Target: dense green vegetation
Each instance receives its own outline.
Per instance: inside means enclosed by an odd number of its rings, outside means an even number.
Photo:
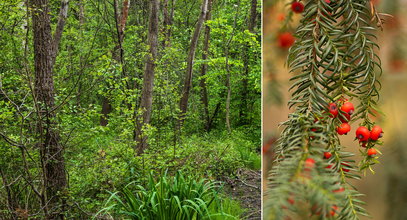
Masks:
[[[217,185],[201,200],[194,196],[190,201],[208,202],[202,215],[222,213],[215,218],[224,219],[221,215],[241,218],[244,210],[240,203],[222,190],[224,177],[233,177],[239,168],[260,170],[260,133],[261,117],[260,5],[256,0],[196,0],[190,1],[158,0],[113,0],[105,1],[33,0],[27,1],[11,0],[0,2],[0,118],[0,219],[35,218],[59,219],[128,218],[122,212],[139,191],[148,196],[160,187],[170,193],[173,181],[194,182],[196,188]],[[126,201],[120,209],[121,201]]]

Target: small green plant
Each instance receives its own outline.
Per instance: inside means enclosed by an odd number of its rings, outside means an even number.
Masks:
[[[157,180],[154,179],[152,171],[148,178],[147,188],[134,182],[127,185],[120,191],[111,194],[110,198],[106,201],[106,207],[99,211],[94,217],[110,214],[114,217],[124,217],[132,219],[180,220],[183,219],[210,219],[222,217],[222,219],[235,219],[237,218],[223,211],[222,203],[219,200],[218,194],[221,187],[218,182],[201,179],[197,180],[190,176],[184,177],[181,172],[177,172],[174,177],[169,177],[166,172]]]

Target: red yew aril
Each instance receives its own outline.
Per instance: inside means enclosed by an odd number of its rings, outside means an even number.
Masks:
[[[279,13],[277,16],[277,20],[280,21],[284,21],[285,19],[285,14],[283,13]]]
[[[331,113],[330,117],[333,118],[337,116],[338,114],[338,108],[336,104],[334,103],[330,103],[329,106],[329,112]]]
[[[334,193],[337,193],[344,192],[345,189],[342,187],[338,188],[340,189],[333,190]]]
[[[375,141],[382,137],[382,134],[383,132],[381,127],[377,125],[373,126],[373,127],[370,132],[370,139]]]
[[[290,47],[294,44],[295,40],[294,36],[292,34],[288,32],[283,32],[285,33],[281,33],[278,37],[279,42],[279,46],[282,48],[286,48],[286,49]]]
[[[300,2],[294,2],[291,4],[291,8],[293,12],[298,13],[302,13],[304,10],[304,5]]]
[[[337,132],[340,136],[341,135],[345,134],[346,135],[351,129],[350,125],[347,123],[343,123],[337,128]]]
[[[332,153],[330,152],[324,152],[324,157],[325,159],[329,159],[332,155]]]
[[[346,113],[342,113],[344,114],[341,114],[339,118],[342,123],[344,123],[349,122],[351,117],[350,114]]]
[[[342,172],[349,172],[350,170],[351,169],[343,168],[344,167],[340,168],[344,171]],[[350,167],[350,165],[346,163],[342,162],[344,163],[341,163],[341,165],[346,167]]]
[[[335,215],[337,210],[338,210],[338,206],[334,205],[333,204],[332,209],[330,212],[330,215],[333,216]]]
[[[367,154],[369,156],[375,156],[377,154],[377,150],[373,148],[369,148],[371,149],[368,149]]]
[[[354,111],[354,105],[350,102],[344,102],[340,109],[344,112],[348,113],[350,116]]]
[[[363,142],[364,141],[368,141],[370,136],[370,131],[365,127],[364,126],[360,126],[356,131],[356,138]]]
[[[304,170],[309,171],[313,168],[314,168],[315,164],[315,160],[311,158],[307,158],[305,161],[304,166],[305,167]]]

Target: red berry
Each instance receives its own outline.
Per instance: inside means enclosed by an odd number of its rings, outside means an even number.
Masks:
[[[340,168],[345,172],[349,172],[350,170],[351,169],[343,168],[344,167]],[[346,167],[350,167],[350,165],[346,163],[341,163],[341,165]]]
[[[287,32],[283,32],[285,33],[281,33],[278,37],[279,41],[279,46],[283,48],[288,48],[292,46],[294,44],[295,40],[294,36],[291,33]]]
[[[367,152],[368,156],[375,156],[377,154],[377,150],[373,148],[370,148],[370,150],[369,148]]]
[[[329,159],[332,155],[332,153],[330,152],[324,152],[324,157],[325,159]]]
[[[338,210],[338,206],[334,205],[333,204],[332,209],[330,212],[330,215],[333,216],[335,215],[337,210]]]
[[[382,137],[382,134],[383,132],[381,127],[377,125],[373,126],[373,127],[370,132],[370,139],[375,141],[376,140],[377,140]]]
[[[304,5],[300,2],[293,2],[291,6],[293,12],[298,13],[302,13],[304,10]]]
[[[305,170],[310,171],[315,165],[315,160],[311,158],[307,158],[305,161],[304,168],[305,166]]]
[[[350,116],[354,111],[354,105],[350,102],[346,102],[341,106],[341,110],[344,112],[348,113]]]
[[[334,193],[337,193],[344,192],[345,189],[342,187],[338,188],[340,189],[333,190]]]
[[[356,131],[356,138],[360,140],[361,141],[366,141],[368,140],[370,136],[370,132],[369,131],[366,127],[362,126],[360,126]]]
[[[324,168],[329,169],[333,167],[333,164],[330,164]]]
[[[340,135],[347,134],[351,129],[350,125],[347,123],[342,123],[337,129],[337,133]]]
[[[350,121],[350,116],[351,118],[350,114],[346,113],[342,113],[344,114],[341,114],[339,118],[341,122],[345,123]]]
[[[292,206],[295,202],[296,201],[292,198],[288,198],[287,200]]]
[[[329,0],[325,0],[326,3],[329,4],[332,2]]]
[[[330,117],[333,118],[337,116],[338,114],[338,109],[336,104],[334,103],[330,103],[329,106],[329,112],[331,113]]]
[[[317,205],[313,205],[311,209],[311,212],[315,215],[320,215],[321,214],[321,210],[320,207],[319,209]]]
[[[277,20],[280,21],[284,21],[285,19],[285,14],[283,13],[279,13],[277,16]]]

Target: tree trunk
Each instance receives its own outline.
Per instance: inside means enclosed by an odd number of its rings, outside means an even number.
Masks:
[[[79,0],[78,5],[79,3],[79,18],[80,26],[82,27],[84,25],[85,21],[85,17],[84,0]]]
[[[252,0],[251,3],[250,16],[248,26],[248,30],[253,33],[254,32],[254,28],[256,24],[257,12],[257,1],[259,0]]]
[[[226,105],[225,103],[226,113],[225,117],[226,125],[229,135],[231,132],[230,112],[231,92],[231,87],[230,83],[231,79],[231,72],[229,62],[229,48],[235,34],[237,22],[237,17],[239,16],[240,8],[240,1],[238,1],[237,6],[237,10],[234,19],[233,30],[231,35],[226,44],[225,49],[225,63],[227,75],[226,84],[227,90]]]
[[[167,47],[170,46],[171,28],[171,26],[173,22],[174,11],[175,5],[176,0],[172,0],[171,3],[171,11],[169,11],[169,0],[164,0],[163,5],[163,15],[164,19],[163,24],[163,28],[164,40],[162,41],[162,45],[163,47]]]
[[[116,44],[112,52],[112,58],[118,63],[122,65],[123,65],[124,62],[123,57],[124,51],[122,45],[124,37],[124,31],[128,16],[128,12],[130,4],[130,0],[124,0],[121,12],[121,14],[119,17],[118,11],[118,7],[117,0],[114,0],[114,16],[117,35],[117,39]],[[102,99],[102,108],[101,112],[100,125],[105,127],[108,123],[108,118],[110,113],[112,112],[113,108],[110,101],[108,97],[104,96]],[[124,67],[121,68],[124,69]]]
[[[4,168],[0,167],[0,174],[2,181],[4,189],[5,188],[7,195],[7,207],[9,210],[11,219],[17,219],[15,212],[18,207],[18,201],[15,200],[13,194],[6,176],[3,171],[3,169]]]
[[[230,109],[231,95],[231,91],[230,80],[231,76],[230,67],[228,62],[229,52],[229,47],[228,49],[229,44],[228,43],[226,48],[225,55],[225,62],[227,74],[227,78],[226,83],[227,90],[226,107],[225,105],[226,111],[226,116],[225,118],[226,122],[226,126],[229,134],[231,133],[230,116]],[[229,42],[230,44],[230,41]]]
[[[240,108],[239,109],[239,116],[241,124],[247,124],[247,118],[248,106],[247,102],[248,98],[248,81],[250,69],[249,66],[249,55],[250,57],[249,50],[249,45],[245,45],[244,48],[243,56],[244,70],[242,80],[243,87],[241,95],[242,99]],[[248,30],[252,33],[254,32],[254,28],[256,23],[257,13],[257,1],[259,0],[252,0],[251,4],[250,15],[248,26]]]
[[[151,0],[150,16],[149,20],[149,30],[148,37],[149,47],[150,51],[146,58],[145,70],[144,75],[142,92],[141,96],[140,111],[135,113],[136,117],[135,140],[137,144],[137,153],[138,155],[142,154],[147,147],[147,135],[144,135],[143,128],[150,123],[152,111],[153,91],[154,73],[156,64],[156,60],[158,51],[158,32],[159,4],[159,0]]]
[[[58,24],[57,22],[56,30],[53,37],[52,52],[51,58],[52,62],[52,67],[54,66],[57,54],[58,54],[59,49],[59,45],[62,35],[63,30],[66,22],[66,20],[68,13],[69,4],[69,0],[61,0],[61,5],[59,13]]]
[[[198,41],[200,32],[205,18],[208,6],[208,0],[203,0],[202,6],[201,8],[201,12],[192,37],[191,40],[187,62],[187,66],[185,79],[183,88],[182,92],[182,96],[180,102],[180,115],[178,121],[178,131],[181,128],[184,121],[187,110],[188,101],[190,92],[192,86],[193,66],[194,59],[195,55],[195,51],[197,46]]]
[[[57,54],[53,45],[58,45],[58,43],[52,40],[50,20],[50,12],[48,6],[48,0],[32,0],[32,5],[33,11],[32,15],[34,47],[35,88],[34,93],[37,107],[38,123],[38,131],[40,139],[38,144],[40,151],[41,160],[43,165],[44,183],[47,202],[44,207],[46,219],[64,219],[64,215],[66,199],[64,198],[63,194],[67,185],[67,180],[65,170],[65,166],[63,154],[64,149],[60,142],[60,137],[57,129],[56,114],[53,110],[54,106],[54,97],[55,95],[53,77],[52,73],[54,60]],[[56,29],[62,33],[62,29]]]
[[[205,128],[206,131],[209,131],[211,126],[209,112],[208,101],[208,97],[206,83],[205,75],[206,75],[208,65],[205,61],[207,60],[209,53],[209,46],[210,32],[210,28],[207,24],[205,27],[204,38],[204,44],[203,48],[202,59],[204,62],[201,66],[201,75],[202,77],[200,81],[200,85],[202,89],[202,93],[201,100],[203,104],[204,108]],[[212,4],[213,0],[209,0],[208,5],[208,9],[207,14],[205,18],[205,22],[211,19],[211,14]]]

